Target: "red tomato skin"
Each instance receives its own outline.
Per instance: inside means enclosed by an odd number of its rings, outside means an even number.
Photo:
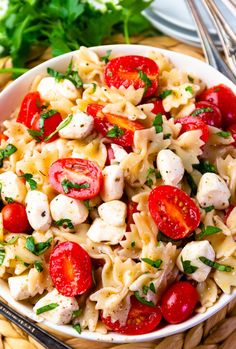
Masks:
[[[129,56],[124,56],[115,58],[110,60],[106,66],[104,78],[106,83],[109,87],[113,86],[117,88],[121,86],[127,88],[132,85],[137,89],[145,87],[145,83],[139,76],[139,71],[143,71],[151,81],[151,86],[147,87],[145,94],[145,98],[154,95],[157,90],[158,84],[158,78],[159,68],[155,62],[149,58],[141,56],[135,55],[131,55]]]
[[[49,180],[54,189],[60,193],[65,195],[79,200],[86,200],[96,196],[99,192],[102,185],[103,179],[102,171],[100,169],[94,162],[88,160],[75,158],[64,158],[56,161],[50,166],[49,171]],[[89,188],[76,189],[70,188],[69,193],[65,193],[62,187],[61,182],[66,179],[74,183],[81,184],[86,182],[90,184]],[[77,174],[82,174],[86,176],[86,181],[83,177],[83,180],[76,178]]]
[[[225,213],[224,219],[224,223],[225,225],[230,214],[234,208],[236,206],[230,205],[227,209]]]
[[[50,275],[53,283],[58,292],[64,296],[71,297],[82,294],[88,290],[92,285],[92,265],[90,257],[86,251],[78,244],[70,241],[66,241],[57,245],[50,255],[49,268]]]
[[[183,191],[175,187],[168,185],[162,185],[155,188],[150,192],[148,201],[149,209],[152,217],[157,225],[159,230],[161,231],[167,236],[174,240],[182,239],[188,236],[193,231],[197,228],[200,223],[200,211],[193,200]]]
[[[128,315],[127,323],[124,325],[120,325],[119,320],[113,323],[110,317],[104,318],[101,314],[101,319],[104,324],[111,330],[122,334],[129,335],[139,335],[151,332],[158,326],[162,318],[162,315],[159,306],[153,307],[148,306],[141,303],[134,297],[131,297],[131,308]]]
[[[3,140],[5,141],[8,140],[8,137],[2,133],[0,133],[0,145]]]
[[[114,143],[124,147],[129,147],[133,145],[133,139],[135,130],[139,130],[144,129],[143,125],[138,122],[129,120],[124,117],[108,113],[103,113],[102,110],[104,106],[97,104],[90,104],[87,108],[87,113],[94,118],[94,128],[105,137],[110,129],[116,125],[125,133],[121,136],[112,138],[107,136],[106,139]]]
[[[138,204],[132,201],[129,201],[127,207],[127,224],[126,231],[131,231],[130,224],[134,224],[133,214],[139,212],[137,208]]]
[[[228,128],[228,130],[232,135],[232,136],[235,141],[235,142],[231,144],[235,147],[236,147],[236,123],[232,125]]]
[[[220,85],[214,86],[202,92],[198,98],[198,101],[207,101],[217,106],[220,110],[222,114],[223,120],[223,126],[226,128],[236,123],[236,96],[232,90],[227,86],[223,84],[218,84]]]
[[[195,287],[193,287],[191,283],[184,281],[180,281],[171,285],[164,293],[161,300],[161,308],[163,316],[168,323],[175,324],[180,323],[188,319],[194,311],[199,300],[199,295]]]
[[[191,117],[186,117],[178,119],[175,120],[175,123],[181,123],[182,127],[180,131],[180,134],[182,134],[185,132],[193,130],[201,130],[202,132],[201,139],[205,144],[208,140],[209,136],[209,132],[208,127],[205,122],[201,120],[201,118],[190,116]]]
[[[32,230],[27,217],[26,210],[25,206],[19,203],[14,202],[16,203],[10,203],[3,207],[2,211],[3,227],[8,231],[12,233],[26,233]]]
[[[32,127],[31,126],[31,121],[33,117],[41,112],[41,100],[39,92],[29,92],[24,98],[21,104],[20,110],[16,121],[23,124],[28,128]]]
[[[107,166],[111,165],[111,160],[113,160],[115,158],[113,149],[112,148],[110,144],[106,144],[107,154],[106,162],[105,165]]]
[[[151,100],[148,102],[146,103],[153,103],[153,105],[154,105],[152,110],[150,111],[153,113],[157,115],[157,114],[162,113],[160,114],[165,115],[167,114],[164,109],[163,105],[162,100]]]
[[[55,113],[55,114],[48,118],[44,120],[44,130],[43,137],[40,137],[41,141],[45,141],[43,140],[51,134],[51,133],[55,131],[55,130],[62,121],[62,117],[61,117],[60,113]],[[40,131],[39,124],[40,114],[34,114],[36,115],[32,118],[31,123],[30,129],[38,131]],[[51,142],[55,140],[59,137],[59,134],[57,132],[55,135],[46,142],[47,143]]]
[[[211,103],[204,101],[200,102],[197,102],[196,104],[196,108],[193,112],[193,113],[199,109],[204,108],[209,108],[213,111],[209,112],[206,112],[206,111],[199,114],[195,117],[201,118],[200,119],[208,125],[213,126],[218,128],[222,128],[222,116],[219,108]]]

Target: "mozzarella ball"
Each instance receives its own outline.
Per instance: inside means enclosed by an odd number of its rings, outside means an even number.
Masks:
[[[100,195],[103,201],[108,202],[108,201],[117,200],[121,198],[123,194],[124,184],[124,176],[123,171],[119,165],[109,165],[111,166],[106,166],[103,171],[103,186],[100,192]]]
[[[111,164],[115,164],[119,163],[118,164],[122,162],[128,155],[127,151],[121,146],[120,146],[116,144],[111,144],[111,148],[113,151],[114,155],[114,159],[111,159]]]
[[[28,192],[27,196],[26,197],[26,211],[29,222],[31,226],[34,230],[42,231],[43,232],[47,231],[50,227],[52,221],[50,213],[49,205],[47,195],[39,191],[35,190]]]
[[[77,88],[75,86],[70,80],[66,79],[57,82],[57,89],[60,94],[67,99],[72,100],[72,101],[77,99],[79,95],[78,92]]]
[[[125,223],[125,221],[127,213],[127,207],[125,203],[121,201],[117,200],[115,200],[104,203],[98,207],[98,212],[103,221],[104,221],[108,224],[116,226],[123,226]]]
[[[194,266],[198,268],[195,272],[191,274],[187,274],[189,277],[198,282],[202,282],[205,281],[209,274],[211,270],[211,267],[207,266],[198,258],[202,256],[211,260],[212,261],[214,261],[215,257],[215,253],[209,241],[205,240],[202,241],[193,241],[187,244],[182,250],[177,259],[176,263],[179,269],[183,272],[184,272],[182,261],[190,261],[192,266]]]
[[[126,225],[120,226],[119,227],[108,224],[100,218],[96,218],[93,222],[89,229],[87,233],[88,238],[94,242],[104,242],[108,244],[109,245],[115,245],[121,241],[126,231]]]
[[[88,215],[88,210],[85,206],[83,202],[80,201],[66,196],[62,194],[60,194],[54,198],[51,202],[50,205],[50,209],[52,217],[54,221],[58,221],[62,219],[69,219],[74,226],[75,227],[82,223],[87,219]]]
[[[201,207],[205,207],[212,206],[212,205],[217,209],[221,210],[227,208],[229,205],[229,200],[231,195],[230,191],[225,182],[220,176],[214,173],[205,173],[201,178],[198,187],[197,196],[196,196],[199,203]]]
[[[69,124],[65,127],[59,131],[60,138],[61,137],[67,139],[77,139],[81,140],[85,138],[92,132],[94,123],[93,117],[87,114],[80,111],[77,111],[73,116],[73,117]]]
[[[13,172],[12,171],[8,171],[1,174],[0,175],[0,182],[2,186],[1,193],[2,200],[3,200],[6,205],[7,202],[5,198],[11,198],[15,201],[21,203],[23,203],[27,192],[26,187],[22,180]]]
[[[158,153],[157,158],[157,167],[159,170],[161,174],[163,180],[166,185],[168,185],[177,186],[182,179],[184,175],[184,167],[181,158],[178,156],[172,151],[168,149],[163,149]]]
[[[37,91],[39,92],[42,99],[43,100],[47,102],[50,102],[54,100],[60,99],[60,95],[70,100],[75,100],[79,96],[76,88],[73,83],[69,80],[68,79],[64,79],[58,82],[56,80],[54,77],[44,77],[39,83],[37,87]]]
[[[29,291],[28,282],[28,275],[19,275],[21,276],[17,276],[9,277],[8,280],[9,288],[11,296],[16,300],[18,301],[29,298],[31,296]]]

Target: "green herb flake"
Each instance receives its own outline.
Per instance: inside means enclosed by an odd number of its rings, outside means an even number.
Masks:
[[[33,175],[29,173],[24,173],[21,177],[25,178],[25,179],[29,185],[31,190],[35,190],[37,187],[37,182],[33,179]]]
[[[63,73],[58,72],[51,68],[47,68],[47,71],[49,75],[55,78],[57,82],[59,82],[65,79],[67,79],[71,81],[74,85],[77,88],[81,88],[83,85],[82,79],[80,77],[77,71],[73,70],[72,69],[72,61],[71,61],[65,74]]]
[[[9,204],[14,203],[14,202],[13,198],[9,197],[5,197],[5,201]]]
[[[12,238],[6,242],[0,242],[0,245],[6,246],[15,244],[19,238],[19,235],[16,236]]]
[[[89,211],[93,209],[94,208],[90,206],[90,202],[87,198],[87,200],[84,200],[83,202],[85,206]]]
[[[65,179],[61,182],[61,185],[63,189],[63,190],[66,194],[69,193],[69,189],[71,188],[78,189],[85,189],[90,187],[90,184],[88,183],[84,183],[80,184],[74,183]]]
[[[112,138],[116,138],[124,135],[124,131],[116,125],[114,125],[114,127],[109,130],[106,135],[107,137]]]
[[[162,99],[164,99],[172,94],[173,91],[171,90],[166,90],[162,92],[159,97]]]
[[[47,69],[48,76],[49,75],[55,78],[56,81],[59,82],[65,79],[65,74],[59,72],[49,67]]]
[[[153,302],[152,301],[148,301],[143,297],[140,296],[138,291],[135,291],[134,294],[137,300],[141,303],[147,305],[151,307],[154,307],[155,306]]]
[[[199,164],[195,164],[194,163],[193,168],[197,170],[202,174],[209,172],[214,173],[216,173],[216,168],[212,163],[211,165],[208,161],[204,161],[200,160]]]
[[[79,324],[75,324],[77,325],[73,325],[73,327],[80,335],[82,331],[81,329],[81,325]]]
[[[207,108],[199,108],[195,109],[191,115],[192,116],[198,116],[199,114],[206,113],[204,112],[210,113],[214,112],[214,109],[209,107],[205,107]]]
[[[163,114],[159,113],[155,116],[154,122],[153,120],[153,125],[155,128],[156,133],[164,132],[163,131],[163,125],[162,127],[163,123],[162,115]]]
[[[73,311],[72,315],[74,319],[75,318],[78,317],[82,314],[83,310],[82,309],[78,309],[78,310]]]
[[[102,59],[100,60],[106,63],[110,62],[109,61],[109,60],[112,50],[107,50],[105,55],[103,57],[102,55],[100,59]]]
[[[39,119],[39,128],[42,135],[43,137],[44,133],[44,130],[45,120],[51,117],[57,113],[57,110],[52,109],[46,112],[41,113]]]
[[[197,187],[196,183],[195,183],[193,178],[191,174],[189,174],[186,170],[185,172],[185,177],[188,184],[191,190],[191,196],[195,196],[197,193]]]
[[[201,240],[204,237],[212,235],[217,233],[222,232],[222,229],[219,228],[214,226],[206,226],[206,227],[202,224],[200,225],[201,231],[201,233],[197,235],[197,240]]]
[[[210,267],[211,267],[220,271],[227,272],[231,272],[234,268],[232,266],[220,264],[209,259],[203,256],[201,256],[198,258],[202,261],[201,262]]]
[[[149,286],[150,290],[155,294],[156,294],[156,290],[153,282],[151,282]]]
[[[111,77],[112,75],[113,77],[113,73],[111,71],[106,74]]]
[[[148,295],[147,294],[149,290],[149,287],[145,285],[143,286],[143,290],[142,290],[144,295]]]
[[[36,312],[37,315],[39,315],[46,312],[50,311],[58,307],[60,305],[56,303],[52,303],[47,305],[46,305],[37,309]]]
[[[43,135],[41,131],[34,130],[30,129],[27,129],[27,131],[32,138],[36,140],[36,142],[41,142]]]
[[[34,264],[35,269],[39,272],[39,273],[43,271],[42,263],[39,261],[35,261]]]
[[[205,207],[203,207],[203,209],[206,213],[210,212],[216,208],[212,205],[211,206]]]
[[[69,219],[68,219],[64,218],[66,219],[61,219],[55,222],[56,225],[59,226],[63,226],[63,228],[65,228],[74,229],[74,225],[73,225],[71,220]]]
[[[162,260],[160,259],[155,260],[155,261],[148,258],[141,258],[142,261],[146,263],[155,268],[159,268],[161,265],[162,264]]]
[[[131,243],[131,247],[134,248],[136,244],[135,241],[132,241]]]
[[[185,91],[191,93],[189,94],[193,94],[194,93],[193,88],[192,86],[187,86],[185,89]]]
[[[149,168],[147,174],[147,178],[145,184],[150,187],[152,187],[153,183],[153,179],[151,178],[154,174],[156,179],[160,179],[161,177],[161,176],[160,172],[153,168]]]
[[[64,119],[52,133],[43,140],[46,142],[50,139],[57,133],[68,125],[71,121],[73,117],[73,115],[71,114],[65,119]],[[28,130],[28,132],[30,131],[34,131],[32,130]]]
[[[25,262],[22,258],[16,255],[15,258],[18,262],[28,268],[30,265],[30,264]]]
[[[190,83],[194,83],[194,78],[192,76],[188,75],[187,78],[188,76],[188,80]]]
[[[152,86],[152,80],[148,78],[147,74],[145,73],[141,70],[140,69],[138,75],[140,79],[144,82],[144,93],[146,93],[147,89]]]
[[[97,84],[96,83],[92,83],[93,87],[92,93],[96,93],[95,92],[97,88]]]
[[[0,248],[0,267],[3,263],[5,258],[6,253],[4,248]]]
[[[198,268],[199,267],[197,267],[193,265],[192,265],[190,260],[183,260],[182,255],[181,258],[181,262],[185,273],[190,274],[194,273]]]
[[[214,89],[213,92],[219,92],[220,91],[220,87],[218,87]]]
[[[221,132],[217,132],[216,135],[223,138],[227,138],[231,137],[231,133],[227,131],[219,131]]]
[[[18,150],[17,149],[13,144],[8,144],[4,149],[0,149],[0,167],[3,167],[3,160],[7,158]]]
[[[51,247],[51,244],[53,240],[53,238],[49,238],[47,241],[43,242],[35,243],[34,238],[31,236],[26,239],[26,243],[25,248],[27,249],[34,254],[38,256],[44,253],[47,249]]]
[[[169,139],[170,139],[171,135],[171,133],[166,133],[168,134],[164,134],[163,138],[164,140]]]

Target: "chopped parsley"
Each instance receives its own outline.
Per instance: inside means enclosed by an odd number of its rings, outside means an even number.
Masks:
[[[48,241],[43,242],[35,243],[35,241],[33,237],[31,236],[26,239],[26,246],[25,244],[26,249],[27,249],[34,254],[38,256],[42,254],[49,248],[50,248],[53,238],[52,237],[47,240]]]
[[[53,303],[46,305],[37,309],[36,312],[37,315],[39,315],[45,312],[47,312],[54,309],[58,307],[60,305],[57,303]]]
[[[161,177],[161,176],[160,172],[153,168],[149,168],[147,174],[147,178],[145,184],[149,186],[150,188],[153,184],[153,178],[152,180],[151,176],[155,175],[156,179],[160,179]]]
[[[188,81],[192,83],[194,83],[194,78],[192,76],[188,75],[187,78],[188,76]]]
[[[52,137],[62,129],[66,127],[71,121],[73,117],[73,115],[71,114],[65,119],[64,119],[52,133],[44,139],[45,142],[52,138]],[[32,130],[28,130],[28,132],[30,131],[34,131]]]
[[[16,242],[18,242],[16,241],[20,238],[19,237],[18,235],[14,237],[9,240],[10,241],[4,242],[0,242],[0,246],[1,245],[5,246],[12,245]]]
[[[185,273],[190,274],[194,273],[198,268],[199,267],[197,267],[193,265],[192,265],[190,260],[183,260],[182,255],[181,258],[181,262]]]
[[[144,83],[144,92],[145,94],[147,90],[148,88],[148,87],[152,86],[152,80],[148,78],[147,74],[145,73],[141,70],[139,70],[139,74],[138,72],[139,77]]]
[[[163,139],[165,140],[170,138],[171,137],[171,133],[166,133],[168,134],[164,134]]]
[[[59,82],[65,79],[67,79],[71,81],[77,89],[83,87],[83,82],[78,73],[78,72],[72,69],[72,63],[73,65],[72,59],[65,74],[58,72],[51,68],[47,68],[47,71],[49,75],[53,77]]]
[[[149,291],[149,287],[146,285],[144,285],[143,288],[143,294],[146,295],[147,295],[148,291]]]
[[[109,60],[112,50],[107,50],[105,55],[103,57],[102,55],[100,59],[102,60],[100,61],[104,61],[106,63],[110,62],[109,61]]]
[[[34,130],[30,129],[27,129],[27,131],[31,137],[37,141],[38,142],[40,142],[42,139],[42,135],[41,131]]]
[[[195,109],[191,115],[192,116],[198,116],[200,114],[207,112],[214,112],[213,108],[207,107],[203,108],[199,108]]]
[[[95,93],[97,86],[97,84],[96,83],[92,83],[93,87],[93,91],[91,92]]]
[[[6,253],[4,248],[0,248],[0,265],[2,265],[4,261]]]
[[[149,286],[150,290],[154,293],[156,293],[156,290],[153,282],[151,282]]]
[[[142,261],[146,263],[155,268],[159,268],[161,266],[162,262],[162,260],[160,259],[155,260],[155,261],[151,259],[147,258],[141,258]]]
[[[185,91],[190,92],[188,93],[193,94],[194,90],[193,92],[193,87],[191,86],[187,86],[185,89]]]
[[[203,174],[209,172],[216,173],[216,167],[214,165],[209,163],[209,161],[204,161],[200,160],[199,164],[195,164],[194,163],[193,168],[197,170],[201,173]]]
[[[159,97],[162,99],[164,99],[170,95],[171,95],[173,91],[171,90],[166,90],[162,92]]]
[[[79,317],[82,313],[83,310],[82,309],[78,309],[78,310],[73,311],[72,315],[75,319],[75,317]]]
[[[219,131],[221,132],[217,132],[216,135],[222,137],[223,138],[227,138],[231,137],[231,133],[227,131]]]
[[[220,87],[218,87],[214,89],[213,92],[219,92],[220,91]]]
[[[112,138],[116,138],[124,135],[124,131],[116,125],[114,125],[114,127],[109,130],[106,135],[107,137]]]
[[[44,134],[44,130],[45,120],[49,118],[57,113],[57,110],[52,109],[46,112],[41,113],[39,119],[39,124],[38,122],[39,128],[42,136],[42,138]]]
[[[9,204],[14,203],[14,202],[13,198],[9,197],[5,197],[5,201]]]
[[[71,220],[69,219],[61,219],[57,221],[54,223],[58,226],[63,226],[65,228],[74,229],[74,225],[73,225]]]
[[[201,230],[201,232],[198,236],[197,234],[197,240],[201,240],[204,237],[212,235],[218,233],[218,232],[222,232],[222,229],[219,228],[214,226],[207,226],[205,227],[202,223],[200,226]]]
[[[13,144],[8,144],[5,148],[1,149],[0,150],[0,168],[3,167],[3,160],[7,158],[18,150],[17,149]]]
[[[191,196],[195,196],[197,193],[197,187],[196,183],[195,183],[193,178],[191,174],[189,174],[186,170],[185,172],[185,177],[188,184],[191,189]]]
[[[29,173],[25,173],[20,177],[24,177],[28,183],[30,187],[31,190],[35,190],[37,187],[37,182],[33,179],[33,175]]]
[[[29,267],[30,265],[30,264],[25,262],[22,258],[16,255],[15,258],[18,262],[26,267]]]
[[[39,261],[35,261],[34,266],[35,268],[39,273],[43,271],[42,263]]]
[[[135,241],[132,241],[131,243],[131,247],[134,248],[136,244]]]
[[[231,272],[234,268],[232,266],[226,265],[221,264],[213,261],[203,256],[201,256],[198,258],[202,261],[201,262],[208,266],[216,269],[220,271],[227,272]]]
[[[93,209],[94,208],[90,206],[90,202],[87,198],[87,200],[84,200],[83,202],[85,206],[89,211]]]
[[[81,325],[79,324],[75,324],[77,325],[73,325],[73,327],[80,335],[82,331],[81,329]]]
[[[201,208],[204,210],[205,210],[206,214],[208,212],[210,212],[216,208],[212,205],[210,206]]]
[[[155,306],[153,302],[152,301],[148,301],[143,297],[140,296],[138,291],[135,291],[134,294],[136,298],[140,303],[153,307]]]
[[[154,122],[153,120],[153,125],[155,128],[156,133],[164,132],[163,131],[163,125],[162,127],[163,123],[162,115],[163,114],[159,113],[155,116]]]
[[[66,194],[69,193],[69,189],[71,188],[80,189],[89,188],[90,186],[90,184],[88,183],[84,183],[80,184],[74,183],[65,179],[61,182],[61,185],[63,189],[63,190]]]

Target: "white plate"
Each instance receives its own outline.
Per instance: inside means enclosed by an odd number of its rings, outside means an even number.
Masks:
[[[218,311],[228,303],[233,300],[236,294],[236,288],[231,295],[222,295],[214,306],[208,309],[205,313],[195,315],[183,323],[175,325],[168,325],[156,331],[144,335],[128,336],[115,333],[102,334],[85,331],[80,335],[70,326],[58,326],[46,321],[43,322],[45,325],[52,329],[72,337],[78,337],[92,340],[119,343],[123,343],[149,341],[159,338],[166,337],[186,330],[204,321]],[[28,91],[32,82],[37,75],[45,73],[48,67],[61,71],[65,71],[75,52],[71,52],[52,59],[34,68],[9,85],[0,95],[0,107],[2,120],[8,118],[22,100],[24,96]],[[178,53],[154,48],[151,49],[162,53],[171,59],[175,66],[183,70],[187,70],[189,74],[194,73],[207,83],[208,87],[221,83],[226,84],[236,92],[236,86],[228,79],[212,67],[203,62],[191,57]],[[115,56],[119,55],[134,54],[144,55],[151,47],[139,45],[107,45],[93,48],[99,55],[104,55],[110,48]],[[22,302],[16,302],[10,295],[7,284],[2,280],[0,280],[0,296],[4,298],[7,302],[23,314],[35,320],[35,316],[32,311],[32,307]]]
[[[185,1],[186,0],[156,0],[152,3],[151,7],[161,18],[183,28],[190,30],[196,31],[196,27],[194,21]],[[221,11],[222,14],[226,16],[227,19],[230,26],[236,31],[236,24],[235,17],[230,12],[223,4],[221,0],[215,0],[215,2]],[[201,1],[197,1],[197,4],[209,29],[211,33],[217,33],[204,6]]]

